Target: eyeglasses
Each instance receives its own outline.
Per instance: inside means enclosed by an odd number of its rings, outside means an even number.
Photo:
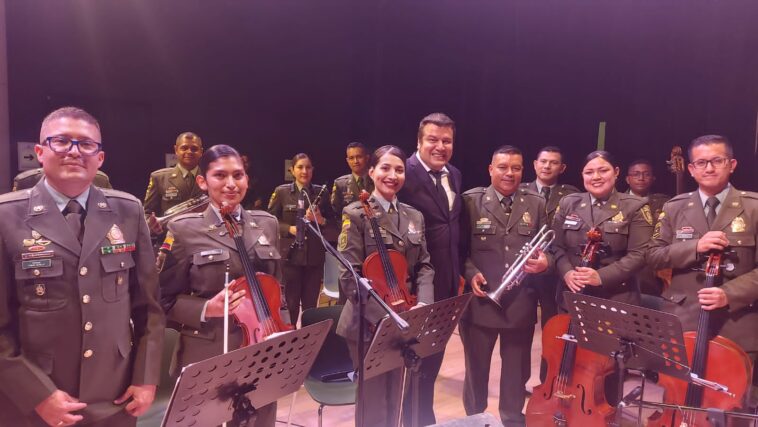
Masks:
[[[648,178],[652,177],[652,173],[648,172],[636,172],[628,174],[629,177],[638,178]]]
[[[58,136],[53,136],[45,138],[44,143],[54,152],[58,154],[65,154],[71,151],[71,150],[76,145],[80,154],[89,156],[94,155],[101,151],[102,144],[98,142],[89,139],[77,140],[71,138],[67,136],[60,135]]]
[[[722,168],[727,164],[730,159],[722,157],[717,157],[709,160],[699,159],[692,162],[691,163],[695,169],[706,169],[709,163],[715,168]]]

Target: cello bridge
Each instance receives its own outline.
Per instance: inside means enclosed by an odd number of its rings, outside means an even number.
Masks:
[[[554,396],[560,399],[566,400],[570,399],[574,399],[576,396],[573,394],[564,394],[564,393],[560,391],[556,391],[558,392],[555,392]]]
[[[407,303],[406,302],[404,299],[401,299],[391,302],[392,307],[393,306],[397,306],[403,304]]]

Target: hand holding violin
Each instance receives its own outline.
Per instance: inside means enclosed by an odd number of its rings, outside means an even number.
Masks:
[[[224,295],[225,289],[223,289],[212,298],[210,299],[206,308],[205,316],[206,318],[217,317],[224,317]],[[246,291],[242,290],[233,293],[229,290],[230,293],[229,298],[229,313],[233,313],[243,300]],[[232,281],[230,287],[237,281]]]

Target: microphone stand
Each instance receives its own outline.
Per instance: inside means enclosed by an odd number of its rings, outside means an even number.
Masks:
[[[364,396],[363,391],[364,386],[363,371],[364,367],[365,345],[364,339],[365,331],[365,315],[366,305],[369,297],[373,297],[374,299],[393,321],[400,330],[404,332],[409,329],[409,324],[388,306],[375,292],[367,279],[360,276],[342,254],[326,241],[319,229],[310,221],[303,217],[302,221],[315,235],[319,237],[324,248],[339,261],[342,266],[351,273],[356,284],[356,288],[359,304],[359,320],[358,339],[357,343],[359,356],[357,363],[358,381],[358,399],[362,400]],[[362,403],[359,426],[363,427],[364,423],[364,418],[363,409],[366,405]]]

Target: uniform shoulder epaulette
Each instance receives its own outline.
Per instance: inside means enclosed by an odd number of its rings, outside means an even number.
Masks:
[[[4,203],[21,200],[28,199],[31,193],[31,189],[24,189],[17,191],[11,192],[0,195],[0,203]]]
[[[249,214],[256,217],[265,217],[274,219],[278,219],[273,215],[263,210],[247,210],[248,214]]]
[[[32,169],[24,171],[18,174],[14,179],[17,180],[21,180],[37,175],[41,175],[43,172],[42,168],[34,168],[36,169]]]
[[[752,199],[758,199],[758,194],[757,192],[745,191],[740,191],[742,190],[738,191],[740,196],[742,197],[746,197]]]
[[[619,199],[622,200],[629,200],[642,201],[648,199],[642,197],[627,193],[619,193]]]
[[[558,187],[558,189],[562,190],[566,190],[571,191],[574,193],[579,193],[580,191],[578,188],[570,184],[560,184]]]
[[[187,213],[179,215],[175,217],[170,222],[174,222],[186,219],[193,218],[200,218],[204,216],[203,212],[189,212],[191,213]]]
[[[292,184],[291,183],[288,183],[279,185],[275,188],[275,192],[280,190],[281,189],[288,189],[290,188]]]
[[[485,187],[475,187],[464,192],[462,195],[469,195],[482,194],[486,192],[487,188]]]
[[[528,187],[530,183],[526,182],[523,182],[519,184],[519,187],[522,188],[526,188]]]
[[[151,176],[158,176],[170,173],[176,169],[173,167],[169,167],[171,168],[164,168],[158,169],[152,172],[151,171]]]
[[[692,196],[693,192],[686,192],[675,196],[668,201],[668,203],[684,201],[684,200],[688,200]]]
[[[520,187],[519,190],[520,194],[530,196],[538,197],[542,197],[541,195],[534,191],[530,189],[525,187]]]
[[[564,200],[569,200],[573,198],[577,199],[581,199],[582,195],[582,193],[572,193],[564,196],[563,197]]]
[[[345,174],[347,175],[343,175],[335,179],[334,181],[335,185],[337,181],[347,181],[352,178],[352,174]]]
[[[99,188],[103,193],[106,197],[113,197],[132,201],[137,203],[141,203],[141,201],[133,195],[129,193],[122,191],[112,189],[104,188]]]

